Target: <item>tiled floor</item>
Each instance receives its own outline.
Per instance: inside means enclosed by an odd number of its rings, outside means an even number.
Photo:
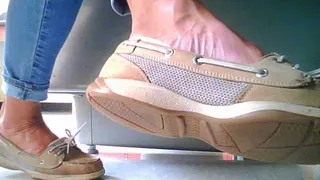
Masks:
[[[102,179],[111,180],[199,180],[285,180],[316,180],[320,179],[319,171],[320,166],[277,165],[273,164],[264,164],[248,161],[225,161],[221,160],[221,156],[217,156],[217,153],[199,153],[176,151],[150,150],[135,148],[127,148],[101,147],[100,150],[102,159],[104,163],[107,173]],[[54,132],[60,136],[64,136],[64,129],[67,128],[74,132],[75,130],[75,122],[71,114],[46,114],[45,118],[49,126]],[[18,171],[11,171],[0,168],[0,180],[26,180],[31,179],[25,173]],[[224,159],[229,158],[226,155]]]

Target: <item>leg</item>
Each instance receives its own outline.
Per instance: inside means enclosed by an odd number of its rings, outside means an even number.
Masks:
[[[42,179],[70,179],[74,178],[89,179],[94,179],[104,175],[104,169],[101,160],[83,153],[76,145],[69,130],[67,133],[68,137],[58,139],[58,137],[51,132],[43,121],[39,102],[46,99],[51,74],[56,57],[58,53],[65,41],[72,27],[83,0],[31,0],[27,1],[11,0],[8,13],[5,48],[3,81],[3,89],[6,95],[5,102],[2,111],[2,121],[0,125],[0,148],[1,152],[0,156],[0,166],[7,167],[8,161],[14,165],[8,167],[25,171],[33,178]]]
[[[58,138],[47,128],[42,118],[39,101],[47,99],[47,91],[55,59],[67,37],[71,29],[74,22],[82,1],[78,0],[65,1],[61,0],[32,0],[28,3],[15,0],[10,2],[8,11],[6,29],[6,36],[4,56],[3,90],[6,95],[3,111],[0,131],[2,135],[27,152],[36,155],[40,155],[50,142]]]

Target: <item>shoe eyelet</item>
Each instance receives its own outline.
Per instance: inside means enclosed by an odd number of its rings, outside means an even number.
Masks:
[[[52,154],[52,151],[50,150],[48,150],[48,154]]]
[[[44,164],[44,160],[42,160],[41,159],[40,164]]]
[[[204,64],[198,61],[201,57],[202,59],[202,56],[198,55],[194,57],[193,60],[194,64],[199,65],[201,65]]]
[[[165,55],[168,59],[170,57],[174,54],[174,50],[170,49],[168,49],[167,51],[166,49]]]
[[[261,69],[257,71],[256,76],[260,78],[266,77],[268,74],[269,73],[267,69]]]

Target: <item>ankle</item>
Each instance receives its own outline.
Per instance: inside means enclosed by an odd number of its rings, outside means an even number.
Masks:
[[[1,111],[1,118],[2,120],[0,124],[0,134],[26,152],[35,155],[41,155],[42,153],[50,143],[58,138],[55,134],[52,133],[43,120],[41,113],[41,108],[40,103],[35,102],[31,102],[21,101],[14,98],[6,97]]]
[[[9,129],[3,128],[2,124],[0,124],[0,134],[5,138],[20,148],[24,151],[30,154],[38,156],[41,155],[50,143],[58,138],[56,135],[51,132],[44,122],[40,122],[38,123],[30,124],[30,125],[22,127]]]
[[[34,129],[42,128],[46,127],[46,126],[45,122],[41,119],[42,120],[31,122],[27,122],[23,124],[21,124],[14,126],[13,124],[1,122],[0,125],[0,134],[1,134],[6,137],[9,137],[13,135],[16,135],[30,131],[31,131]]]
[[[132,36],[135,35],[139,36],[140,35],[146,36],[154,38],[161,36],[166,33],[179,31],[186,28],[194,26],[194,25],[202,15],[200,16],[201,7],[199,2],[195,0],[155,0],[151,1],[139,0],[127,0],[132,14]]]
[[[14,98],[9,97],[5,97],[5,100],[1,108],[1,128],[6,130],[13,129],[11,130],[18,129],[22,129],[26,127],[31,126],[34,124],[39,124],[44,123],[42,117],[41,112],[41,108],[40,103],[34,102],[29,102],[18,100]]]

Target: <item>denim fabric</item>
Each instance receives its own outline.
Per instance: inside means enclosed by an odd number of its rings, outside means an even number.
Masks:
[[[18,0],[11,0],[9,6],[7,15],[6,32],[4,52],[4,63],[3,77],[4,81],[2,87],[4,93],[8,96],[22,100],[39,102],[46,99],[51,75],[56,58],[70,31],[73,25],[83,0],[30,0],[26,1]]]
[[[6,32],[6,37],[4,51],[4,63],[2,90],[8,96],[21,100],[38,102],[47,99],[47,94],[51,76],[55,60],[67,37],[74,23],[83,0],[29,0],[25,1],[21,0],[11,0],[9,6],[7,15]],[[114,10],[120,15],[124,15],[128,14],[129,10],[126,0],[111,0],[111,4]]]

